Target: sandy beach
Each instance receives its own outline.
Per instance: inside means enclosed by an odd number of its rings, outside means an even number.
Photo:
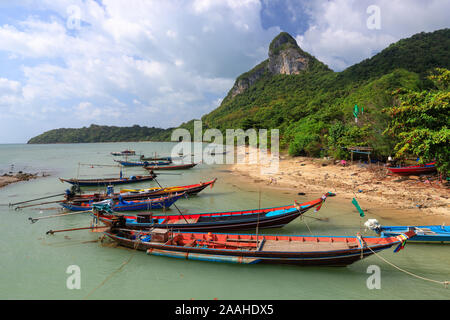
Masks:
[[[394,210],[399,218],[404,221],[410,219],[422,221],[427,224],[434,223],[438,224],[445,223],[450,223],[449,197],[450,197],[449,187],[439,181],[437,176],[410,176],[404,177],[392,175],[383,165],[369,165],[356,162],[352,165],[348,162],[344,168],[338,161],[303,157],[293,157],[281,156],[279,163],[279,169],[271,174],[264,173],[267,166],[256,164],[235,164],[231,166],[231,172],[250,183],[257,184],[284,190],[289,189],[300,194],[315,194],[330,191],[338,194],[339,198],[350,202],[355,197],[365,210],[375,210],[383,213],[387,216]]]

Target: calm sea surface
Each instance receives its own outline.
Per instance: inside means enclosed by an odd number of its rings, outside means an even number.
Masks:
[[[92,167],[78,164],[114,164],[111,152],[130,148],[146,155],[154,153],[169,154],[173,143],[136,143],[63,144],[53,145],[0,145],[0,174],[11,171],[44,172],[49,176],[30,181],[13,184],[0,189],[0,299],[232,299],[450,299],[450,290],[442,286],[411,277],[373,256],[343,268],[290,266],[286,265],[238,265],[222,263],[188,261],[171,258],[148,256],[143,252],[116,247],[106,240],[103,244],[95,240],[101,238],[101,233],[78,231],[48,235],[45,231],[90,226],[91,218],[85,214],[42,220],[31,225],[28,218],[61,213],[57,204],[26,208],[19,211],[10,210],[7,204],[64,192],[70,185],[59,182],[58,177],[73,178],[106,177],[119,175],[119,169],[114,167]],[[191,184],[219,178],[213,189],[207,188],[197,196],[179,200],[176,206],[188,213],[245,209],[261,207],[270,207],[292,203],[293,199],[303,201],[318,198],[319,194],[309,194],[307,190],[279,191],[257,187],[229,174],[226,166],[201,164],[178,175],[160,175],[157,180],[164,186]],[[325,219],[321,222],[312,218],[297,219],[284,228],[265,230],[266,234],[308,234],[329,235],[355,235],[360,229],[360,219],[350,201],[339,200],[339,196],[329,199],[318,213],[308,212],[307,215]],[[450,246],[411,244],[397,254],[391,249],[381,252],[383,257],[400,267],[421,276],[442,281],[450,279]],[[68,289],[66,283],[69,275],[66,271],[70,265],[79,266],[81,273],[81,289]],[[370,275],[367,268],[375,264],[381,269],[381,289],[368,289],[366,283]],[[147,173],[142,167],[123,170],[125,176]],[[127,187],[157,187],[155,182]],[[300,191],[307,192],[306,196],[295,195]],[[388,224],[395,224],[395,219],[390,219]],[[170,212],[177,213],[175,207]],[[373,215],[365,218],[378,218]]]

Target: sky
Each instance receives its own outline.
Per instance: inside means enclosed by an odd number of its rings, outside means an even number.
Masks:
[[[233,85],[236,77],[268,58],[268,48],[271,41],[281,30],[290,33],[302,49],[313,55],[335,71],[339,71],[374,55],[392,43],[422,31],[428,32],[449,27],[450,0],[314,0],[156,0],[39,0],[0,0],[0,143],[26,143],[30,138],[48,130],[59,128],[78,128],[92,124],[123,126],[141,125],[168,128],[201,116],[217,108]]]

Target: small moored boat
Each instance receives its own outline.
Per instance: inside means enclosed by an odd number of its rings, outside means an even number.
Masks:
[[[120,165],[125,166],[131,167],[132,166],[142,166],[140,167],[149,166],[163,166],[168,165],[172,162],[166,161],[127,161],[113,160],[116,162],[120,163]]]
[[[153,180],[157,175],[152,173],[150,175],[123,177],[115,178],[93,179],[67,179],[59,178],[60,181],[69,183],[73,185],[84,186],[104,186],[113,185],[126,184],[142,182],[149,181]]]
[[[190,164],[171,165],[161,165],[151,166],[153,165],[148,166],[144,166],[145,169],[151,171],[156,170],[154,171],[161,170],[179,170],[188,169],[192,168],[198,164],[196,163],[188,163]]]
[[[435,162],[431,162],[424,165],[409,166],[401,167],[389,167],[388,170],[389,170],[393,173],[399,175],[418,175],[423,174],[432,173],[436,171]]]
[[[127,150],[129,149],[119,152],[111,152],[111,155],[116,156],[125,156],[134,155],[136,154],[134,150]]]
[[[401,234],[410,229],[415,229],[416,235],[410,239],[410,242],[419,243],[427,243],[446,244],[450,244],[450,226],[440,225],[411,226],[384,226],[380,225],[376,219],[369,219],[365,224],[368,228],[374,231],[381,236],[395,236]]]

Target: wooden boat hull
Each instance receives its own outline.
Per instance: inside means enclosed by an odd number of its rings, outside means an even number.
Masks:
[[[133,216],[129,216],[117,217],[113,215],[96,213],[96,215],[101,222],[108,226],[112,226],[136,230],[154,228],[170,228],[171,230],[188,231],[221,231],[248,230],[257,228],[271,228],[282,227],[314,207],[319,206],[325,201],[326,195],[324,197],[297,205],[293,205],[269,208],[239,211],[208,213],[203,213],[184,215],[158,216],[159,215]]]
[[[170,191],[170,187],[153,191],[145,192],[141,192],[115,193],[111,195],[103,194],[84,194],[70,198],[71,201],[76,202],[88,202],[92,200],[98,202],[107,199],[118,199],[120,195],[124,200],[136,200],[141,199],[156,198],[160,197],[167,196],[177,193],[184,192],[188,195],[195,195],[202,191],[209,186],[213,186],[217,179],[206,182],[192,185],[181,186],[174,191]]]
[[[161,255],[188,259],[240,263],[283,263],[310,266],[346,266],[380,251],[387,249],[403,242],[416,233],[412,231],[398,237],[366,237],[362,238],[350,237],[307,236],[293,235],[262,235],[206,233],[168,232],[168,240],[160,242],[156,241],[151,241],[154,237],[152,233],[135,232],[110,229],[104,234],[121,245],[130,248],[145,251],[149,254]],[[149,234],[152,238],[148,239]]]
[[[116,156],[127,156],[134,155],[136,154],[134,150],[123,150],[125,151],[117,152],[111,152],[111,155]]]
[[[431,162],[433,163],[429,163],[422,166],[417,166],[397,167],[399,168],[393,167],[389,167],[388,170],[389,170],[393,173],[399,175],[417,175],[429,173],[432,173],[436,171],[435,162]]]
[[[188,169],[192,168],[198,164],[195,163],[189,163],[191,164],[173,165],[155,166],[144,166],[145,169],[151,171],[156,170],[154,171],[161,170],[181,170]]]
[[[161,209],[168,208],[174,204],[180,198],[186,194],[183,193],[181,194],[175,195],[161,198],[141,201],[119,202],[114,202],[112,206],[112,210],[116,212],[133,211],[138,211],[154,209]],[[80,205],[70,202],[63,202],[59,204],[65,208],[71,211],[88,211],[92,210],[92,205],[84,203]]]
[[[172,157],[168,156],[169,157],[147,157],[141,156],[140,160],[143,161],[166,161],[170,163],[172,163],[173,160]]]
[[[415,228],[416,235],[409,240],[412,243],[425,243],[446,244],[450,244],[450,226],[430,225],[428,226],[382,226],[377,232],[382,236],[395,236],[400,234],[411,228]]]
[[[133,179],[134,178],[121,178],[99,179],[64,179],[60,178],[60,181],[69,183],[73,185],[84,186],[101,186],[116,185],[136,183],[148,181],[152,181],[157,175],[148,175],[146,176],[137,176]]]

